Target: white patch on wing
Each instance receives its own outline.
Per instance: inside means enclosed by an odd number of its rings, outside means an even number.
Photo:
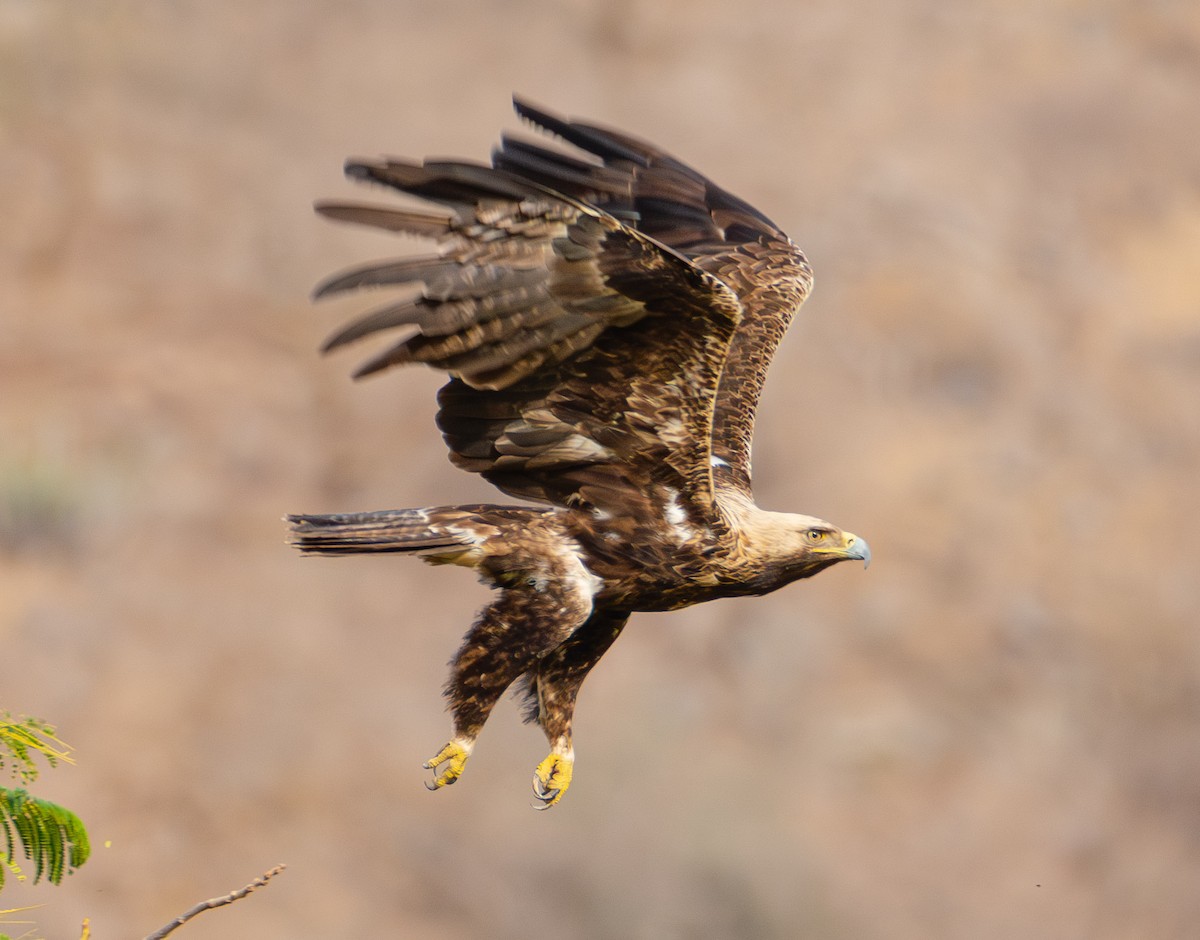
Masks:
[[[710,464],[713,468],[722,467],[730,467],[729,463],[725,460],[718,456],[712,455],[710,458]]]
[[[665,519],[675,534],[678,542],[682,543],[691,539],[695,533],[685,510],[680,504],[678,492],[670,488],[666,488],[667,498],[663,508]]]
[[[659,438],[667,444],[678,446],[686,442],[688,438],[687,431],[680,417],[669,413],[662,421],[657,432]]]
[[[673,525],[681,525],[687,522],[687,518],[686,513],[678,501],[679,493],[672,489],[667,489],[668,499],[664,507],[664,513],[667,521]]]

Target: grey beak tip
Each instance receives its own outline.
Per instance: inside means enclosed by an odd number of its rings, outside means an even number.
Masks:
[[[862,560],[864,564],[864,569],[869,568],[872,559],[871,550],[866,540],[861,538],[856,537],[852,556]]]

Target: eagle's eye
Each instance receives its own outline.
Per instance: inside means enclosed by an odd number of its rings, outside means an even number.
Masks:
[[[811,529],[807,531],[807,536],[811,541],[816,542],[820,541],[825,538],[826,532],[816,529]]]

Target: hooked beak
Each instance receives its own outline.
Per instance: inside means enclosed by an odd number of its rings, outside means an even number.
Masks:
[[[851,533],[844,533],[845,543],[844,557],[849,560],[862,560],[865,568],[869,567],[871,560],[871,550],[866,540]]]

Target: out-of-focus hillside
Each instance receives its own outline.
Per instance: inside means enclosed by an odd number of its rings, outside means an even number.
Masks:
[[[1191,3],[814,2],[284,3],[4,1],[0,23],[0,705],[55,720],[79,762],[43,776],[38,793],[75,808],[96,838],[95,858],[59,890],[8,885],[4,907],[45,901],[36,916],[45,936],[71,937],[87,915],[97,937],[137,936],[282,860],[290,869],[261,894],[188,924],[188,937],[400,936],[525,937],[534,929],[584,937],[1127,938],[1193,936],[1200,911],[1200,9]],[[352,192],[338,170],[346,154],[485,154],[510,117],[509,92],[653,139],[767,211],[809,252],[818,288],[775,362],[754,449],[759,503],[826,516],[869,538],[877,558],[869,573],[847,565],[769,597],[638,618],[589,681],[579,706],[577,780],[560,808],[533,814],[527,786],[545,743],[509,703],[499,708],[459,786],[431,796],[420,767],[450,729],[439,696],[446,661],[486,592],[465,574],[388,559],[300,559],[283,545],[282,514],[492,499],[487,486],[450,468],[432,423],[437,375],[414,370],[351,384],[352,357],[317,358],[318,341],[364,300],[309,307],[310,285],[334,269],[414,245],[312,218],[311,200]]]

